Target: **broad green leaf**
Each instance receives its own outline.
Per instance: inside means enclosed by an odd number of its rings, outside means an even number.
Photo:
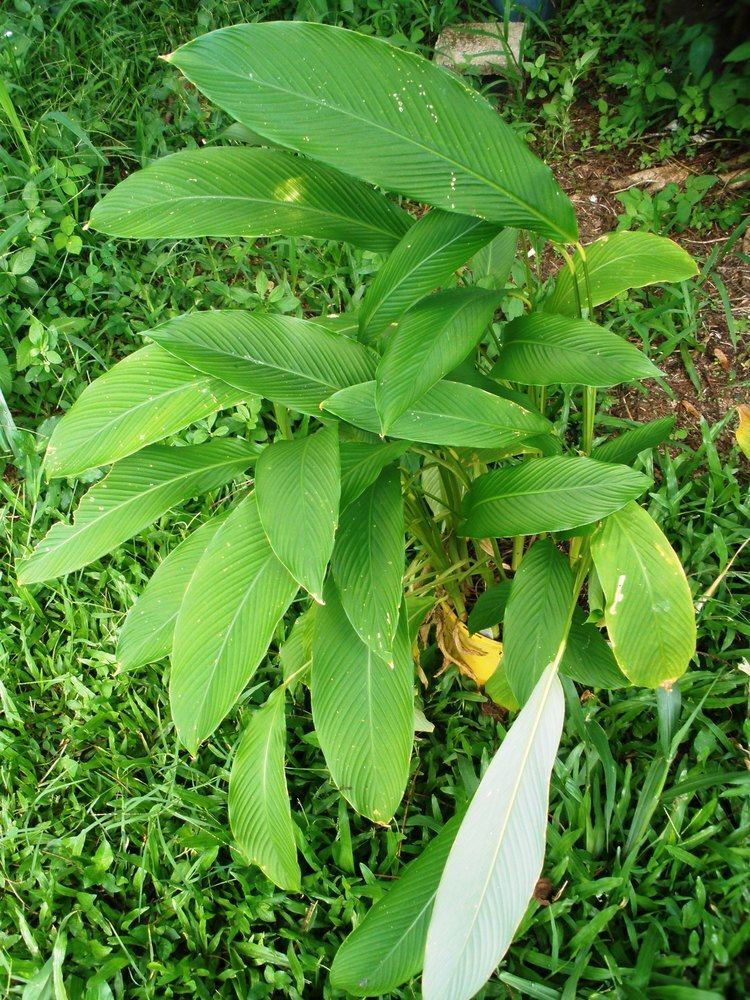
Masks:
[[[317,605],[312,604],[300,615],[296,618],[286,640],[279,650],[279,662],[282,669],[283,680],[288,686],[289,691],[293,694],[301,682],[307,678],[312,661],[312,640],[316,609]]]
[[[329,168],[286,152],[238,147],[215,147],[186,150],[163,158],[124,179],[93,208],[89,224],[93,229],[118,237],[156,238],[300,236],[349,242],[373,251],[385,252],[391,249],[411,226],[410,217],[369,186]]]
[[[154,344],[142,348],[124,359],[88,386],[53,430],[45,457],[45,471],[50,478],[78,475],[82,472],[118,461],[149,445],[172,434],[220,409],[234,405],[247,397],[247,393],[192,368]]]
[[[181,741],[191,753],[214,731],[234,704],[266,653],[277,625],[297,592],[297,584],[273,553],[261,525],[255,494],[250,494],[234,509],[207,547],[193,574],[179,613],[174,634],[170,683],[170,702],[173,718]]]
[[[623,466],[600,463],[588,457],[556,457],[532,459],[496,470],[481,476],[475,480],[465,498],[462,534],[472,537],[502,537],[551,531],[562,531],[589,524],[606,516],[645,492],[651,482],[650,478]]]
[[[528,405],[529,401],[527,395],[521,391],[512,390],[500,385],[497,381],[478,369],[473,356],[469,356],[446,375],[446,380],[471,385],[504,398],[509,398],[523,406],[524,402]]]
[[[319,403],[338,390],[374,378],[376,358],[368,349],[344,336],[330,332],[314,322],[283,315],[255,314],[239,310],[217,311],[191,313],[175,318],[148,332],[149,336],[172,355],[196,369],[220,379],[245,392],[252,392],[304,412],[319,415]]]
[[[176,621],[183,598],[198,562],[224,520],[223,516],[215,516],[193,532],[171,552],[159,565],[143,591],[131,608],[119,633],[117,647],[117,660],[122,669],[132,669],[157,661],[171,652]]]
[[[682,248],[667,238],[648,233],[623,231],[606,235],[584,248],[589,275],[589,285],[593,306],[601,305],[623,291],[656,283],[683,281],[698,274],[696,263]],[[558,272],[553,294],[543,307],[547,312],[578,316],[574,280],[566,265]],[[586,309],[588,305],[587,290],[580,253],[576,252],[573,259],[576,270],[581,306]]]
[[[341,442],[340,447],[341,481],[341,492],[340,507],[342,511],[362,494],[378,477],[384,467],[398,460],[409,447],[408,443],[395,441],[379,444],[373,444],[362,442]]]
[[[616,334],[592,322],[539,312],[524,315],[510,322],[504,329],[498,360],[492,371],[494,377],[528,385],[539,386],[557,383],[604,387],[630,381],[658,376],[660,372],[642,352]]]
[[[359,638],[380,657],[390,663],[393,653],[392,646],[397,627],[401,602],[404,561],[404,521],[399,472],[393,466],[385,468],[376,480],[342,512],[332,560],[332,570],[342,605]]]
[[[395,420],[389,431],[390,436],[416,442],[457,447],[480,448],[509,447],[536,435],[552,433],[553,427],[545,418],[521,407],[516,403],[467,384],[442,381],[427,392],[405,413]],[[375,407],[375,382],[366,382],[334,394],[324,404],[323,409],[352,424],[374,433],[380,433],[380,422]]]
[[[317,609],[314,629],[311,692],[313,720],[332,779],[356,811],[376,822],[387,823],[397,809],[406,786],[413,735],[413,667],[407,633],[406,611],[402,609],[393,651],[393,663],[389,665],[359,638],[342,606],[336,586],[330,579],[324,593],[326,605]]]
[[[499,303],[498,293],[475,288],[456,288],[423,298],[403,316],[388,339],[376,372],[376,406],[380,415],[383,433],[388,433],[395,420],[407,411],[421,397],[464,359],[482,337]]]
[[[674,417],[667,417],[652,421],[627,431],[612,439],[594,448],[592,457],[600,461],[630,465],[634,462],[638,455],[644,451],[651,450],[670,438],[675,422]]]
[[[536,158],[490,104],[456,77],[421,57],[399,49],[382,40],[327,25],[290,21],[239,25],[215,31],[187,43],[167,58],[207,97],[245,125],[272,140],[384,188],[441,208],[531,230],[559,241],[574,242],[578,235],[573,209],[547,167]]]
[[[247,725],[235,756],[229,779],[228,806],[230,827],[238,849],[248,863],[257,865],[269,879],[282,889],[293,893],[300,890],[301,875],[297,860],[293,825],[284,769],[285,741],[285,690],[277,687],[264,705],[255,711]]]
[[[565,649],[560,665],[560,673],[570,677],[577,683],[595,688],[613,690],[629,686],[630,683],[618,666],[613,652],[605,637],[595,624],[587,622],[583,609],[577,607],[574,611]]]
[[[35,583],[61,576],[78,569],[106,554],[153,522],[171,508],[182,501],[220,487],[240,475],[256,459],[257,449],[243,442],[215,440],[206,444],[184,447],[153,445],[116,464],[105,478],[93,486],[81,500],[72,524],[59,523],[53,526],[29,557],[20,564],[19,582],[23,584]]]
[[[334,545],[334,536],[338,520],[340,491],[341,487],[338,436],[338,429],[335,425],[292,441],[277,441],[263,450],[258,459],[255,476],[258,507],[262,524],[274,553],[295,579],[317,602],[321,604],[324,578]]]
[[[689,586],[680,562],[663,533],[647,512],[636,503],[631,503],[607,518],[592,540],[592,552],[597,573],[606,598],[605,623],[619,667],[632,683],[652,688],[671,683],[684,673],[695,651],[696,641],[695,615]]]
[[[564,696],[554,663],[546,669],[489,766],[469,806],[449,854],[438,889],[428,933],[422,984],[424,1000],[469,1000],[482,987],[509,948],[530,901],[543,864],[550,777],[561,735],[564,711]]]
[[[497,234],[498,226],[474,217],[434,210],[424,215],[405,235],[378,272],[368,289],[360,313],[361,340],[371,342],[417,301],[447,281],[475,252]]]
[[[357,340],[359,329],[359,320],[357,311],[345,311],[347,312],[337,314],[314,316],[310,321],[321,327],[331,333],[341,336],[345,336],[350,339]]]
[[[520,704],[524,704],[549,664],[558,659],[567,637],[573,598],[573,576],[567,560],[550,540],[538,540],[524,557],[514,577],[503,621],[503,664],[509,685]]]
[[[474,276],[475,283],[481,287],[496,289],[501,289],[505,287],[516,253],[518,238],[518,230],[507,228],[502,230],[485,246],[476,253],[470,263]]]
[[[439,882],[462,817],[461,812],[449,820],[421,853],[405,867],[399,878],[380,900],[369,910],[364,919],[346,939],[337,952],[331,971],[331,986],[357,996],[385,996],[420,972],[423,963],[428,926]]]
[[[478,598],[468,617],[467,625],[470,633],[474,633],[493,627],[503,621],[504,614],[511,588],[511,581],[504,580],[499,583],[487,588]]]

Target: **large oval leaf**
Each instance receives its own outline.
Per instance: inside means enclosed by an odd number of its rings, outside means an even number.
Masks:
[[[72,524],[59,523],[53,526],[29,557],[21,562],[18,582],[29,584],[58,577],[80,568],[106,554],[150,524],[179,502],[217,488],[239,476],[257,457],[257,449],[243,442],[217,440],[201,445],[175,448],[161,445],[153,445],[115,465],[107,476],[88,491],[81,501]]]
[[[319,404],[338,389],[373,379],[377,357],[365,347],[344,336],[330,332],[315,322],[282,315],[257,314],[236,310],[191,313],[174,318],[147,334],[172,355],[198,370],[220,379],[241,390],[258,394],[304,412],[319,415]]]
[[[527,410],[516,403],[467,384],[442,381],[427,392],[405,413],[394,421],[389,432],[390,436],[410,441],[449,446],[483,449],[506,448],[539,434],[551,434],[553,427],[544,417]],[[375,406],[375,382],[367,382],[339,392],[329,398],[323,408],[349,423],[374,433],[379,433],[380,422]]]
[[[417,974],[422,968],[428,927],[438,886],[447,858],[460,824],[462,813],[450,819],[417,858],[409,863],[391,889],[369,910],[364,919],[346,939],[336,954],[331,971],[331,985],[356,996],[380,997],[387,994]]]
[[[658,376],[659,371],[642,352],[616,334],[592,322],[537,312],[523,315],[505,326],[498,360],[492,372],[493,377],[529,385],[540,386],[555,383],[574,383],[590,386],[611,386],[619,383]]]
[[[113,236],[147,238],[299,236],[346,241],[373,251],[389,251],[408,229],[412,219],[370,187],[339,172],[285,152],[247,148],[219,147],[187,150],[166,157],[123,180],[95,206],[90,218],[90,227]]]
[[[469,1000],[485,983],[509,947],[531,899],[543,865],[550,776],[561,735],[564,711],[564,695],[553,663],[545,671],[490,764],[472,800],[451,849],[441,879],[428,932],[423,980],[424,1000]]]
[[[123,669],[132,669],[157,661],[170,653],[176,621],[183,598],[193,574],[205,550],[224,520],[223,516],[215,516],[193,532],[171,552],[159,565],[145,588],[131,608],[119,633],[117,647],[117,661]]]
[[[361,340],[370,342],[390,324],[399,318],[410,306],[442,284],[479,249],[498,233],[498,226],[473,217],[433,209],[417,221],[392,252],[368,288],[360,314]]]
[[[605,620],[615,656],[621,669],[634,684],[652,687],[671,683],[684,673],[695,651],[696,641],[695,615],[689,586],[680,562],[662,531],[645,510],[634,502],[606,519],[592,540],[592,551],[596,568],[606,599]]]
[[[193,574],[179,612],[174,635],[170,684],[170,702],[173,718],[181,741],[191,753],[215,730],[233,705],[266,653],[277,625],[297,592],[297,584],[273,553],[261,525],[255,494],[244,499],[232,512],[207,547]]]
[[[572,611],[573,589],[573,576],[567,560],[550,540],[540,540],[535,543],[524,557],[514,577],[503,621],[503,664],[508,683],[520,705],[525,703],[548,665],[557,659],[566,640]]]
[[[256,493],[261,521],[275,554],[295,579],[317,602],[321,604],[324,576],[332,552],[338,517],[341,486],[338,435],[338,428],[334,426],[292,441],[277,441],[262,451],[256,466]]]
[[[401,602],[404,559],[404,520],[399,470],[390,467],[383,470],[375,482],[343,511],[336,539],[332,562],[332,570],[342,606],[360,639],[380,657],[391,663],[393,642],[397,627]]]
[[[672,282],[685,280],[696,275],[698,270],[694,261],[682,248],[667,238],[648,233],[623,231],[604,236],[584,248],[589,275],[589,287],[593,306],[600,305],[623,291],[660,282]],[[573,276],[568,268],[564,266],[558,273],[553,294],[543,307],[548,312],[577,316],[578,312]],[[588,295],[581,256],[577,251],[573,258],[578,281],[579,301],[585,309],[588,305]]]
[[[311,689],[313,720],[332,778],[344,796],[358,812],[376,822],[387,823],[397,809],[406,786],[413,735],[413,668],[407,630],[406,611],[402,608],[390,666],[363,643],[353,628],[343,608],[335,585],[329,580],[324,593],[326,606],[317,609],[314,626]]]
[[[222,408],[231,406],[247,397],[247,393],[190,367],[156,345],[148,345],[125,358],[88,386],[53,430],[45,457],[45,469],[49,478],[78,475],[85,471],[115,462],[153,443]]]
[[[487,473],[475,480],[465,498],[464,517],[461,533],[470,537],[496,537],[573,529],[597,521],[623,506],[646,490],[651,482],[649,478],[626,467],[598,462],[590,458],[557,456],[530,460]]]
[[[381,40],[331,26],[290,21],[239,25],[215,31],[189,42],[168,57],[204,94],[242,123],[270,139],[379,186],[448,210],[533,230],[558,241],[570,242],[578,238],[573,208],[548,169],[529,150],[489,104],[462,81],[419,56],[398,49]]]
[[[238,848],[248,863],[258,865],[267,877],[282,889],[294,892],[300,889],[301,874],[297,860],[293,825],[284,769],[285,739],[285,691],[280,687],[272,693],[265,704],[254,712],[246,728],[236,753],[229,779],[228,806],[230,827]]]
[[[458,288],[441,292],[423,299],[410,309],[400,320],[388,340],[376,373],[376,403],[384,435],[388,433],[395,420],[403,414],[433,386],[463,361],[485,332],[500,301],[498,293],[477,288]]]
[[[399,459],[409,447],[408,443],[396,441],[379,444],[351,441],[340,443],[341,487],[340,506],[342,510],[361,495],[379,476],[383,468]]]

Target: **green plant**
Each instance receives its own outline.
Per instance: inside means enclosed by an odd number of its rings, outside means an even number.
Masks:
[[[254,465],[256,485],[195,531],[164,560],[128,616],[119,638],[118,661],[129,670],[171,656],[170,701],[179,739],[194,753],[240,698],[295,599],[296,622],[280,654],[284,678],[249,722],[233,761],[229,793],[230,822],[238,852],[291,892],[301,881],[284,772],[285,694],[309,683],[315,731],[332,778],[352,807],[378,824],[390,822],[406,789],[414,728],[412,645],[419,627],[429,616],[445,642],[450,615],[462,616],[479,586],[504,588],[493,625],[503,624],[504,655],[485,688],[499,705],[521,710],[463,817],[449,824],[338,954],[332,980],[352,992],[378,996],[424,967],[425,997],[470,997],[482,986],[511,943],[542,869],[549,780],[564,720],[560,674],[594,687],[657,687],[666,732],[675,718],[676,683],[695,651],[695,625],[690,591],[679,561],[655,522],[636,502],[652,481],[630,465],[670,433],[664,421],[639,427],[595,447],[596,389],[658,374],[643,353],[594,321],[596,307],[628,288],[692,277],[696,266],[675,244],[646,233],[620,233],[582,247],[571,206],[549,173],[477,94],[424,60],[375,40],[319,25],[284,22],[223,29],[189,43],[167,57],[210,99],[276,147],[193,149],[164,159],[118,185],[92,212],[91,227],[122,237],[289,236],[347,241],[386,256],[356,312],[305,319],[262,309],[267,286],[256,288],[260,309],[186,313],[147,332],[152,341],[91,385],[53,430],[45,461],[50,477],[71,477],[113,464],[82,500],[72,525],[58,524],[21,565],[21,582],[31,584],[73,572],[117,547],[180,502],[234,482]],[[527,311],[498,329],[493,323],[515,252],[516,235],[508,225],[550,239],[566,261],[545,301],[531,278],[517,295]],[[261,396],[272,404],[273,442],[265,446],[237,437],[175,447],[158,443],[219,409]],[[418,222],[370,184],[433,206]],[[573,392],[580,410],[577,428],[569,418]]]

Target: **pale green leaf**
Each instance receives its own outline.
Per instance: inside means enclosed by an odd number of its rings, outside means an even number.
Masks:
[[[417,301],[443,284],[481,247],[497,234],[499,226],[471,217],[434,209],[417,221],[392,252],[368,288],[360,314],[361,339],[365,342],[371,342]]]
[[[246,398],[248,394],[215,378],[197,371],[154,344],[140,349],[118,363],[88,386],[53,430],[45,457],[45,471],[50,478],[78,475],[85,471],[115,462],[223,408],[232,406]]]
[[[300,683],[306,680],[312,661],[312,640],[316,609],[317,605],[313,604],[296,618],[286,640],[279,650],[279,661],[282,671],[283,680],[288,686],[290,693],[294,693]]]
[[[550,540],[538,540],[526,554],[514,577],[503,621],[503,666],[511,690],[520,704],[524,704],[549,664],[558,659],[567,635],[573,597],[573,576],[567,560]]]
[[[332,779],[356,811],[376,822],[387,823],[397,809],[406,786],[413,735],[413,667],[407,633],[406,611],[402,609],[390,666],[363,643],[352,627],[340,601],[336,586],[329,579],[324,593],[326,605],[317,609],[314,629],[311,692],[313,720]]]
[[[403,51],[380,39],[326,25],[289,21],[240,25],[211,32],[182,46],[168,57],[201,92],[236,119],[269,139],[386,189],[449,210],[531,230],[562,242],[576,241],[577,229],[572,206],[547,168],[530,151],[489,103],[461,80],[418,55]]]
[[[648,513],[635,502],[608,517],[592,540],[592,552],[597,573],[606,598],[605,623],[619,667],[632,683],[654,688],[674,681],[684,673],[695,651],[696,643],[695,615],[689,586],[679,559],[661,530]]]
[[[380,997],[386,995],[419,973],[422,967],[428,927],[439,882],[462,817],[460,812],[449,820],[421,853],[405,867],[398,879],[380,900],[369,910],[364,919],[346,939],[336,954],[331,971],[331,985],[356,996]]]
[[[238,849],[248,863],[257,865],[271,881],[284,890],[292,892],[299,891],[301,876],[296,854],[293,825],[284,769],[285,741],[285,691],[279,687],[270,696],[265,704],[253,712],[237,750],[229,778],[228,805],[230,827]]]
[[[398,460],[409,447],[408,443],[396,441],[379,444],[372,444],[364,442],[347,441],[340,444],[341,488],[340,508],[343,510],[358,497],[377,479],[384,467]]]
[[[376,406],[381,419],[382,433],[389,433],[395,421],[415,404],[421,397],[464,359],[483,336],[499,303],[498,293],[470,287],[447,290],[424,298],[410,309],[399,321],[388,339],[376,372]]]
[[[323,581],[333,548],[338,517],[341,486],[338,435],[338,429],[335,425],[292,441],[277,441],[263,450],[258,459],[255,476],[258,507],[262,524],[274,553],[295,579],[318,603],[322,602]]]
[[[461,533],[470,537],[502,537],[551,531],[563,531],[589,524],[606,516],[645,492],[651,481],[648,477],[623,466],[603,463],[584,457],[557,456],[548,458],[531,459],[490,472],[475,479],[465,499],[464,518]]]
[[[391,437],[417,442],[457,447],[480,448],[509,447],[535,435],[552,433],[553,427],[544,417],[525,409],[518,404],[470,385],[441,381],[427,392],[405,413],[395,420],[389,431]],[[380,423],[375,407],[375,381],[350,387],[331,396],[324,404],[324,409],[349,423],[374,433],[379,433]]]
[[[213,732],[234,704],[266,653],[277,625],[297,592],[297,584],[273,553],[261,525],[255,494],[244,499],[232,512],[207,547],[193,574],[178,615],[174,636],[170,682],[170,702],[173,718],[181,741],[191,753]]]
[[[117,647],[117,659],[122,669],[132,669],[157,661],[170,653],[176,621],[183,598],[196,567],[205,550],[224,520],[223,516],[215,516],[194,531],[160,563],[145,588],[131,608],[119,633]]]
[[[342,606],[360,639],[380,657],[390,662],[401,602],[404,559],[404,520],[399,471],[392,466],[384,469],[375,482],[342,512],[332,560],[332,570]]]
[[[642,451],[649,451],[670,438],[675,425],[675,417],[664,417],[633,428],[594,448],[592,452],[592,457],[600,461],[631,465]]]
[[[623,291],[658,283],[683,281],[698,274],[697,266],[688,253],[668,238],[644,232],[623,231],[606,235],[584,247],[589,275],[589,286],[593,306],[601,305]],[[545,311],[572,316],[578,316],[574,280],[566,265],[558,273],[553,294],[544,305]],[[576,252],[573,259],[577,274],[580,303],[584,309],[588,306],[587,288],[580,254]]]
[[[218,310],[192,313],[172,319],[147,334],[171,354],[196,369],[221,380],[245,392],[251,392],[302,411],[318,415],[320,403],[337,390],[373,379],[377,357],[365,347],[342,335],[330,332],[315,322],[283,315]]]
[[[205,444],[186,447],[151,446],[115,465],[107,476],[91,488],[81,501],[72,524],[59,523],[53,526],[31,555],[20,564],[19,581],[23,584],[35,583],[61,576],[82,567],[106,554],[150,524],[171,508],[182,501],[220,487],[240,475],[256,459],[257,449],[241,441],[216,440]]]
[[[528,385],[539,386],[557,383],[604,387],[630,381],[658,376],[660,372],[642,352],[616,334],[587,320],[536,312],[519,317],[505,326],[498,360],[492,371],[493,377]]]
[[[490,764],[470,804],[451,849],[438,888],[428,932],[422,985],[424,1000],[470,1000],[490,976],[510,946],[518,926],[526,912],[543,865],[550,777],[561,735],[564,711],[563,691],[553,663],[545,671]]]
[[[370,187],[339,172],[286,152],[238,147],[215,147],[186,150],[163,158],[123,180],[94,207],[89,224],[93,229],[118,237],[156,238],[301,236],[350,242],[373,251],[385,252],[391,249],[410,227],[411,218]]]

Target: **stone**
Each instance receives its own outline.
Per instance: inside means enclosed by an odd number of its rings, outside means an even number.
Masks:
[[[501,75],[507,72],[508,66],[517,67],[520,60],[520,52],[524,26],[523,22],[512,22],[507,25],[507,39],[505,33],[506,25],[500,21],[488,21],[463,24],[444,29],[436,43],[434,60],[437,64],[454,71],[486,76]]]

